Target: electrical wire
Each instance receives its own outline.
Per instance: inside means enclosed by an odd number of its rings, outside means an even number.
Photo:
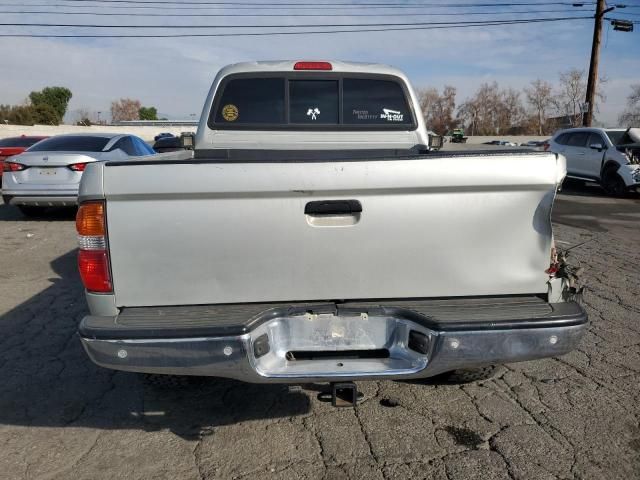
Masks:
[[[482,22],[467,24],[437,25],[391,28],[377,28],[355,29],[290,31],[266,32],[243,32],[221,33],[176,33],[147,35],[131,34],[108,34],[104,35],[88,34],[0,34],[0,37],[9,38],[174,38],[197,37],[249,37],[303,35],[318,34],[355,33],[377,32],[446,29],[512,25],[581,20],[592,20],[592,17],[570,17],[566,18],[537,19]]]
[[[177,10],[181,11],[192,10],[198,11],[207,10],[241,10],[262,11],[285,10],[289,12],[299,10],[320,10],[324,4],[320,4],[315,6],[311,6],[296,4],[296,6],[277,6],[273,4],[260,4],[264,6],[237,6],[233,7],[220,5],[198,6],[183,4],[183,6],[159,5],[105,5],[53,4],[0,3],[0,8],[10,7],[33,8],[39,7],[58,8],[85,8],[119,10],[157,10],[161,8],[163,10]],[[366,9],[389,10],[419,10],[430,9],[428,10],[447,8],[446,6],[425,5],[417,6],[395,5],[393,6],[370,6]],[[360,10],[359,4],[350,4],[350,6],[335,6],[330,9],[333,11],[356,10]],[[486,8],[471,4],[467,4],[454,6],[450,8],[464,7],[471,8]],[[523,4],[516,5],[519,6],[536,7],[544,4]],[[504,7],[507,4],[495,4]],[[583,12],[586,10],[579,10]]]
[[[84,5],[80,4],[54,4],[38,3],[34,4],[20,3],[0,3],[0,8],[7,7],[13,7],[32,8],[36,7],[79,8],[140,9],[192,10],[227,9],[244,10],[248,9],[255,10],[316,10],[326,7],[330,7],[334,10],[347,10],[360,9],[365,6],[369,9],[413,9],[454,8],[518,7],[530,7],[554,5],[559,6],[574,6],[568,2],[546,2],[532,3],[528,2],[512,3],[479,3],[457,4],[446,3],[432,4],[416,4],[376,3],[372,4],[358,3],[315,3],[299,2],[294,4],[286,3],[228,3],[220,2],[214,3],[193,1],[179,2],[171,0],[164,2],[156,2],[149,0],[118,0],[118,3]],[[99,2],[107,2],[110,0],[89,0]],[[57,0],[61,1],[80,1],[85,2],[85,0]],[[583,5],[592,5],[592,3],[586,3]]]
[[[306,24],[286,25],[260,24],[238,25],[135,25],[109,24],[78,24],[23,22],[19,23],[4,22],[0,22],[0,26],[27,27],[55,27],[78,28],[120,28],[143,29],[171,28],[172,29],[204,29],[215,28],[219,29],[260,28],[333,28],[356,27],[396,27],[442,25],[444,26],[474,24],[492,24],[498,22],[502,23],[515,21],[520,22],[533,22],[556,21],[593,18],[584,16],[582,17],[570,17],[515,19],[476,21],[429,22],[391,23],[353,23],[331,24]]]
[[[274,3],[268,2],[236,1],[180,0],[61,0],[65,2],[75,3],[126,4],[152,4],[163,5],[167,4],[188,5],[214,5],[231,7],[238,6],[249,6],[253,7],[272,6],[285,7],[308,6],[313,6],[316,8],[330,6],[373,7],[405,7],[409,8],[416,7],[440,7],[455,8],[478,7],[535,6],[544,5],[550,5],[573,6],[574,3],[565,1],[545,2],[527,2],[473,3],[432,3],[426,4],[422,2],[417,3],[377,2],[373,3],[365,2],[331,2],[327,3],[307,2],[280,2]],[[595,2],[582,2],[585,4],[595,4]],[[22,2],[23,6],[29,5]]]
[[[338,14],[332,13],[289,13],[285,14],[281,13],[274,14],[266,13],[216,13],[212,14],[202,13],[151,13],[129,12],[78,12],[44,11],[0,11],[0,14],[39,14],[53,15],[116,16],[143,17],[347,17],[391,17],[414,16],[458,16],[462,15],[475,16],[522,14],[574,13],[584,13],[573,10],[537,10],[513,11],[458,12],[403,13],[358,13],[346,14],[342,13]]]

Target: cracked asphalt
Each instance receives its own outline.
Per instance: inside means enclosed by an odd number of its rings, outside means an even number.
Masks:
[[[366,399],[355,409],[337,409],[315,399],[320,387],[311,384],[298,388],[252,385],[220,379],[194,379],[175,385],[155,385],[134,374],[108,371],[91,364],[76,337],[76,326],[86,311],[82,289],[75,267],[75,235],[72,212],[53,212],[45,220],[26,220],[14,207],[0,206],[0,479],[207,479],[254,478],[277,479],[509,479],[631,479],[640,476],[640,198],[609,199],[594,187],[572,186],[559,196],[554,215],[556,239],[563,248],[586,242],[572,251],[572,258],[583,265],[589,288],[584,299],[592,324],[579,349],[563,357],[498,367],[493,379],[465,385],[424,382],[359,382]]]

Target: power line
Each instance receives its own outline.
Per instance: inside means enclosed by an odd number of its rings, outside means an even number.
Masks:
[[[565,6],[573,6],[572,2],[544,2],[472,3],[461,4],[457,3],[439,3],[435,4],[413,3],[347,3],[343,2],[325,3],[306,2],[286,3],[225,2],[213,2],[197,0],[180,1],[172,0],[163,1],[147,0],[88,0],[99,4],[87,5],[85,0],[58,0],[66,2],[80,2],[86,5],[82,5],[77,3],[67,4],[52,4],[0,3],[0,7],[17,6],[24,8],[41,7],[50,7],[63,8],[67,7],[80,8],[122,8],[133,9],[142,8],[191,9],[199,8],[204,9],[255,9],[266,10],[275,9],[279,10],[304,9],[319,9],[323,7],[332,7],[332,9],[358,9],[365,7],[372,9],[401,9],[466,8],[507,7]],[[593,4],[588,2],[583,5]]]
[[[463,28],[541,23],[592,19],[592,17],[567,17],[563,18],[538,19],[480,22],[469,24],[437,25],[391,28],[379,28],[328,30],[261,32],[206,33],[180,33],[144,35],[132,34],[109,34],[105,35],[85,34],[0,34],[0,37],[11,38],[173,38],[196,37],[232,37],[249,36],[253,37],[262,36],[278,36],[324,34],[377,32],[421,30]]]
[[[56,27],[79,28],[115,28],[150,29],[166,28],[179,29],[204,29],[215,28],[219,29],[258,28],[332,28],[355,27],[396,27],[419,26],[441,25],[446,26],[454,25],[481,24],[493,24],[497,22],[551,21],[556,21],[578,19],[587,19],[592,17],[563,17],[538,19],[534,18],[528,19],[513,19],[482,21],[426,22],[396,23],[353,23],[331,24],[299,24],[293,25],[281,24],[277,25],[269,24],[227,25],[141,25],[103,24],[78,24],[48,23],[26,22],[17,23],[1,22],[0,26],[27,27]]]
[[[525,11],[496,11],[474,12],[454,12],[410,13],[360,13],[346,14],[342,13],[338,14],[316,13],[279,13],[275,14],[265,13],[216,13],[212,14],[202,13],[151,13],[129,12],[72,12],[50,11],[0,11],[0,14],[36,14],[59,15],[109,16],[152,17],[343,17],[347,16],[352,17],[427,16],[458,16],[463,15],[476,16],[522,14],[572,13],[583,13],[575,10],[527,10]]]
[[[320,10],[325,4],[315,4],[315,6],[308,6],[312,4],[295,4],[295,6],[278,6],[278,4],[260,4],[260,6],[226,6],[222,5],[194,6],[188,3],[181,3],[182,6],[172,6],[167,4],[159,5],[145,5],[133,4],[105,5],[51,4],[0,3],[0,7],[10,7],[33,8],[39,7],[56,8],[79,8],[133,10],[156,10],[160,8],[164,10],[178,10],[182,11],[189,10],[249,10],[253,11],[260,10]],[[391,10],[415,10],[451,8],[486,8],[481,4],[441,4],[421,5],[413,6],[401,4],[385,4],[393,6],[383,6],[383,4],[376,4],[376,6],[370,6],[366,9]],[[331,10],[360,10],[361,4],[343,4],[349,6],[333,6]],[[495,6],[522,6],[533,7],[547,4],[545,2],[536,4],[529,3],[513,4],[491,4]],[[550,2],[550,4],[555,4],[561,2]],[[566,6],[571,4],[562,4]]]
[[[332,2],[328,3],[306,2],[277,2],[231,1],[189,0],[182,1],[176,0],[63,0],[61,1],[74,3],[141,4],[152,4],[163,5],[167,4],[188,5],[202,5],[237,6],[248,6],[257,7],[266,6],[293,7],[303,5],[314,6],[315,8],[329,6],[378,7],[385,6],[397,8],[398,7],[443,7],[454,8],[477,7],[533,6],[540,5],[552,5],[573,6],[574,3],[566,1],[544,2],[529,2],[471,3],[432,3],[426,4],[422,2],[418,3],[377,2],[373,3],[365,2],[360,3],[348,2]],[[594,4],[594,2],[585,2],[588,4]]]

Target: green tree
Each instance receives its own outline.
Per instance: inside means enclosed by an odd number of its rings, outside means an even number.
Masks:
[[[61,119],[58,117],[58,113],[51,105],[47,104],[37,104],[31,106],[32,114],[33,119],[36,124],[47,125],[58,125]]]
[[[6,117],[6,120],[8,120],[9,124],[20,125],[34,125],[35,122],[33,113],[33,106],[26,106],[14,106],[10,108]]]
[[[9,105],[0,104],[0,123],[5,123],[5,120],[8,121],[8,117],[11,110],[11,106]]]
[[[15,125],[32,125],[36,124],[53,125],[58,125],[59,121],[57,113],[50,105],[42,104],[37,105],[0,105],[0,123],[7,123]]]
[[[29,95],[29,97],[33,106],[46,105],[50,106],[55,111],[57,118],[57,123],[61,122],[66,112],[69,102],[72,97],[72,93],[68,88],[62,87],[47,87],[40,91],[32,91]]]
[[[157,109],[154,107],[143,107],[145,106],[139,108],[139,116],[140,120],[157,120]]]

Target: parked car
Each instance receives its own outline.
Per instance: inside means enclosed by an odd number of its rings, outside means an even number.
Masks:
[[[640,128],[620,129],[590,128],[585,127],[562,130],[556,133],[551,140],[549,150],[566,156],[567,168],[567,177],[599,183],[609,195],[622,195],[631,190],[640,191]]]
[[[586,312],[575,300],[554,255],[550,214],[556,189],[565,175],[564,157],[547,152],[513,152],[503,149],[491,155],[428,151],[429,138],[418,100],[404,73],[388,66],[361,63],[284,61],[241,63],[223,68],[213,82],[195,138],[194,160],[187,151],[168,154],[152,162],[109,161],[88,166],[81,184],[78,216],[79,266],[91,313],[82,320],[78,330],[88,356],[100,366],[134,372],[225,377],[260,383],[333,382],[333,400],[341,389],[354,404],[357,397],[353,380],[418,378],[495,364],[561,355],[575,349],[587,326]]]
[[[123,160],[155,154],[152,148],[139,138],[133,135],[92,133],[60,135],[43,140],[29,148],[23,153],[4,162],[3,190],[2,196],[5,203],[18,206],[25,215],[39,215],[44,207],[76,205],[78,189],[83,172],[88,164],[102,160]]]
[[[1,180],[3,172],[3,165],[5,160],[10,157],[24,152],[27,148],[48,137],[44,136],[29,136],[23,135],[18,137],[12,137],[0,139],[0,187],[1,185]]]
[[[154,137],[154,141],[157,141],[162,138],[166,138],[175,137],[172,133],[166,132],[164,132],[159,134]]]
[[[491,140],[493,141],[484,142],[485,145],[508,146],[517,146],[517,144],[513,142],[502,140]]]
[[[163,153],[167,152],[183,150],[180,138],[173,136],[168,137],[163,137],[159,138],[154,142],[153,149],[158,153]]]
[[[532,141],[524,142],[526,143],[521,143],[520,146],[537,149],[544,149],[544,146],[547,141],[546,140],[540,141],[530,140]]]

